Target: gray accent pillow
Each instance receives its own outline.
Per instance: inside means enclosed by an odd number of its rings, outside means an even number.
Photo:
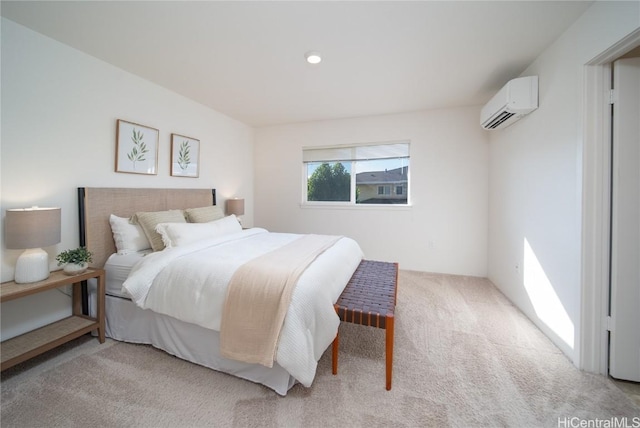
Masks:
[[[185,216],[188,222],[193,223],[204,223],[213,221],[221,219],[224,217],[224,212],[220,207],[216,206],[207,206],[205,207],[193,208],[185,209]]]

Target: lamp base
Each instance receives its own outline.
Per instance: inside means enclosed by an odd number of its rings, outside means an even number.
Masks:
[[[43,250],[39,248],[34,249],[27,249],[18,258],[15,270],[15,277],[14,281],[17,283],[29,283],[41,281],[48,278],[50,273],[49,266],[49,258],[47,253]]]

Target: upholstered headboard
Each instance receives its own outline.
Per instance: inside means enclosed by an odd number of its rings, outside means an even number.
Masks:
[[[129,217],[140,211],[162,211],[172,209],[196,208],[216,204],[216,198],[215,189],[171,189],[149,188],[96,188],[83,187],[78,188],[80,231],[80,245],[85,246],[93,253],[92,267],[103,267],[108,257],[116,251],[108,216],[112,214],[122,217]]]

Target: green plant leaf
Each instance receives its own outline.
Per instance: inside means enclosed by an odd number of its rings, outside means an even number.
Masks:
[[[88,262],[86,263],[92,262],[92,258],[93,254],[88,250],[84,247],[77,247],[79,248],[66,250],[57,255],[56,258],[59,266],[64,264],[71,263],[82,264],[80,263]]]

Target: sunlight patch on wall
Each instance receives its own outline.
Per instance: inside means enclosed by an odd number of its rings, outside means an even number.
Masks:
[[[524,285],[538,318],[543,322],[562,340],[572,349],[574,349],[574,325],[567,313],[565,309],[534,252],[525,237],[524,244]]]

